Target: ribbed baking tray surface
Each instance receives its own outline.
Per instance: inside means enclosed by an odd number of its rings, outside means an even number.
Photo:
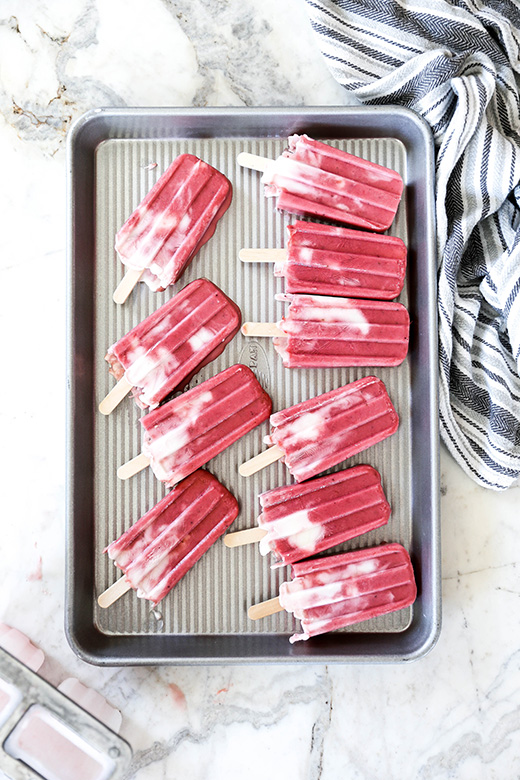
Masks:
[[[93,250],[91,320],[93,328],[92,361],[86,372],[92,395],[93,456],[90,483],[93,499],[93,589],[90,606],[93,631],[118,643],[129,637],[140,637],[143,650],[136,662],[155,661],[157,637],[170,637],[172,644],[189,637],[191,648],[201,647],[201,660],[214,660],[207,644],[218,637],[231,648],[233,637],[246,640],[249,655],[263,657],[267,641],[284,639],[288,657],[327,658],[324,639],[289,646],[288,637],[300,624],[284,611],[255,623],[247,617],[247,606],[278,594],[279,583],[290,576],[288,567],[271,570],[271,559],[260,555],[257,544],[229,550],[220,539],[154,610],[132,590],[104,611],[98,607],[95,597],[121,575],[102,550],[159,500],[166,490],[149,469],[124,482],[116,478],[117,467],[141,451],[140,409],[127,397],[108,418],[97,413],[97,405],[114,384],[104,360],[106,348],[192,280],[203,276],[213,281],[241,307],[243,321],[276,322],[287,306],[275,300],[275,293],[283,291],[283,280],[274,278],[271,264],[241,264],[237,257],[241,247],[284,247],[287,225],[298,217],[275,210],[274,199],[264,197],[260,174],[238,167],[236,157],[243,150],[274,159],[284,150],[287,140],[276,121],[270,134],[260,122],[258,131],[235,124],[234,137],[224,136],[216,119],[211,133],[194,130],[168,138],[161,129],[154,138],[157,119],[150,115],[147,132],[120,134],[109,132],[92,150],[93,202]],[[284,368],[269,339],[251,339],[238,334],[219,357],[193,378],[190,387],[238,361],[250,367],[272,398],[274,411],[372,373],[382,378],[400,416],[400,427],[394,436],[337,467],[367,462],[379,470],[392,513],[389,525],[334,548],[334,552],[391,541],[401,542],[412,554],[421,584],[421,556],[413,553],[423,545],[414,520],[418,487],[414,471],[421,456],[416,447],[432,448],[432,443],[413,436],[415,420],[431,413],[421,390],[427,386],[431,393],[432,367],[420,348],[420,325],[425,324],[432,307],[433,285],[419,290],[416,269],[410,269],[400,301],[409,308],[412,321],[410,354],[398,368],[301,370]],[[211,240],[201,250],[176,285],[162,293],[153,293],[140,283],[123,306],[114,305],[111,295],[125,272],[113,249],[115,233],[178,153],[194,153],[224,173],[233,184],[233,201]],[[292,481],[285,465],[278,463],[247,479],[238,475],[238,465],[266,447],[261,441],[269,429],[266,422],[208,463],[206,467],[238,498],[241,513],[230,530],[252,527],[259,512],[258,493]],[[399,171],[409,189],[412,185],[409,169],[410,143],[386,133],[379,113],[375,133],[350,134],[347,110],[340,133],[317,134],[311,125],[307,132],[337,147]],[[337,632],[334,655],[343,655],[354,635],[379,641],[410,629],[416,606]],[[417,200],[406,194],[389,234],[401,237],[410,247],[409,263],[432,261],[427,252],[410,245],[410,224],[416,242],[418,218],[431,220],[431,214],[417,214]],[[425,496],[432,486],[431,478],[421,489],[420,503],[435,506],[435,497]],[[307,130],[304,113],[299,116],[297,131]],[[79,576],[75,565],[69,576]],[[223,654],[233,659],[233,650]]]

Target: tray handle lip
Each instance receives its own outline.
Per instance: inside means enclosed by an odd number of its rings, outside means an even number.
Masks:
[[[76,146],[86,131],[92,131],[92,126],[105,124],[105,120],[113,118],[156,118],[197,116],[210,118],[219,116],[236,117],[252,116],[257,118],[263,116],[268,118],[279,117],[293,118],[302,124],[312,120],[338,118],[342,116],[365,118],[370,122],[376,121],[381,123],[383,129],[388,120],[393,118],[397,119],[394,137],[400,140],[406,137],[412,126],[422,138],[428,159],[434,156],[434,142],[431,128],[424,118],[408,107],[391,104],[374,106],[369,105],[307,106],[286,106],[264,107],[237,106],[147,107],[102,107],[89,109],[74,119],[67,133],[66,144],[70,163]],[[102,135],[99,140],[105,140]]]
[[[205,655],[169,652],[167,647],[177,639],[174,635],[161,636],[163,646],[155,653],[143,652],[139,642],[146,642],[146,635],[109,636],[90,625],[86,631],[76,632],[72,626],[70,609],[66,609],[65,634],[70,647],[80,660],[97,667],[130,666],[198,666],[203,665],[220,666],[224,664],[238,666],[264,664],[291,664],[302,662],[320,664],[348,665],[359,664],[404,664],[420,660],[430,653],[437,643],[441,632],[441,614],[434,614],[433,618],[423,630],[412,622],[409,628],[394,635],[393,646],[383,655],[376,648],[369,652],[359,651],[345,654],[333,651],[308,653],[304,642],[296,648],[288,644],[286,635],[276,634],[276,642],[287,652],[281,653],[275,646],[270,653],[254,652],[241,654],[220,652],[213,646],[211,654]],[[383,634],[380,641],[388,642],[389,634]],[[221,635],[220,640],[224,642],[229,635]],[[265,639],[272,641],[273,637],[266,635]],[[211,634],[208,638],[215,639]]]

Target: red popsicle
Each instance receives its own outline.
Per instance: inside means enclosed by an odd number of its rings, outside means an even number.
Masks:
[[[141,408],[155,408],[168,394],[183,387],[197,372],[221,353],[240,327],[241,315],[239,307],[208,279],[198,279],[189,284],[109,348],[106,359],[118,383],[100,404],[100,409],[105,415],[111,412],[126,392],[133,391],[134,398]]]
[[[199,469],[179,483],[160,501],[105,550],[125,576],[115,584],[118,588],[117,597],[130,587],[136,590],[138,597],[147,599],[157,605],[231,524],[238,514],[238,503],[230,492],[209,472]],[[100,606],[107,607],[113,600],[106,590],[100,597]]]
[[[383,166],[353,155],[304,135],[291,135],[288,140],[288,147],[276,161],[269,161],[252,155],[240,154],[238,160],[239,164],[263,170],[266,196],[277,196],[277,208],[296,214],[314,216],[377,231],[384,231],[393,223],[403,191],[403,182],[399,173]]]
[[[368,376],[275,413],[270,418],[272,429],[264,441],[272,447],[239,467],[242,476],[248,476],[278,459],[282,459],[298,482],[311,478],[392,435],[398,429],[399,419],[382,381],[374,376]]]
[[[126,287],[123,281],[113,297],[116,302],[122,303],[140,278],[153,290],[161,290],[178,280],[185,268],[204,243],[210,239],[216,228],[217,223],[231,203],[232,191],[231,183],[222,173],[192,154],[181,154],[170,165],[117,233],[115,243],[115,248],[122,262],[130,270],[130,290]]]

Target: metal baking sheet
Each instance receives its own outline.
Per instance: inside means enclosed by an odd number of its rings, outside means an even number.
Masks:
[[[68,541],[66,632],[73,647],[84,660],[99,664],[135,664],[267,661],[397,661],[419,657],[432,647],[440,629],[439,560],[436,288],[435,283],[432,140],[425,124],[411,112],[400,108],[295,109],[96,110],[79,119],[68,138],[70,218]],[[407,283],[400,298],[411,314],[410,352],[402,366],[392,369],[285,370],[269,339],[250,339],[238,334],[221,356],[197,375],[190,386],[239,361],[249,366],[272,397],[274,411],[372,373],[382,378],[401,418],[397,434],[338,467],[366,462],[379,469],[392,512],[389,524],[337,548],[333,552],[398,540],[410,551],[420,591],[414,607],[293,646],[287,640],[300,623],[284,612],[254,623],[247,618],[247,606],[277,594],[280,581],[289,577],[288,567],[273,570],[256,545],[228,550],[220,539],[155,609],[130,591],[106,611],[97,606],[96,597],[121,574],[101,551],[163,496],[165,489],[149,469],[125,483],[117,479],[116,468],[140,452],[140,412],[129,398],[106,418],[96,408],[113,384],[103,357],[107,347],[194,278],[208,277],[241,306],[244,321],[277,321],[285,308],[274,296],[283,290],[283,280],[274,278],[270,265],[239,263],[238,252],[241,247],[279,247],[285,244],[286,226],[297,217],[276,210],[273,198],[265,198],[259,174],[236,165],[238,152],[246,151],[272,158],[283,152],[289,134],[304,132],[345,150],[400,171],[406,191],[390,233],[402,237],[408,247]],[[115,233],[176,155],[190,151],[222,171],[233,184],[233,201],[211,240],[205,245],[173,288],[155,294],[141,283],[122,307],[112,303],[112,293],[124,273],[113,247]],[[238,476],[237,465],[263,449],[267,422],[208,463],[207,468],[237,496],[241,510],[232,530],[254,526],[260,492],[292,480],[281,462],[247,479]]]

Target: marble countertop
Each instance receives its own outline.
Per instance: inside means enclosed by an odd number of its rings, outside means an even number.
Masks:
[[[441,494],[443,626],[439,642],[427,657],[408,665],[321,665],[100,668],[87,665],[75,657],[64,636],[65,438],[66,171],[65,136],[72,121],[90,108],[104,106],[255,106],[346,105],[352,102],[330,75],[316,46],[302,0],[148,0],[54,0],[50,2],[3,0],[0,24],[0,214],[1,331],[5,365],[13,369],[13,383],[2,382],[2,521],[0,619],[28,634],[47,654],[43,675],[54,684],[71,675],[101,692],[123,715],[122,734],[134,748],[134,759],[127,778],[146,780],[186,776],[193,780],[288,778],[306,780],[396,778],[400,780],[518,778],[520,774],[520,662],[518,509],[519,487],[498,495],[475,486],[441,447]]]

